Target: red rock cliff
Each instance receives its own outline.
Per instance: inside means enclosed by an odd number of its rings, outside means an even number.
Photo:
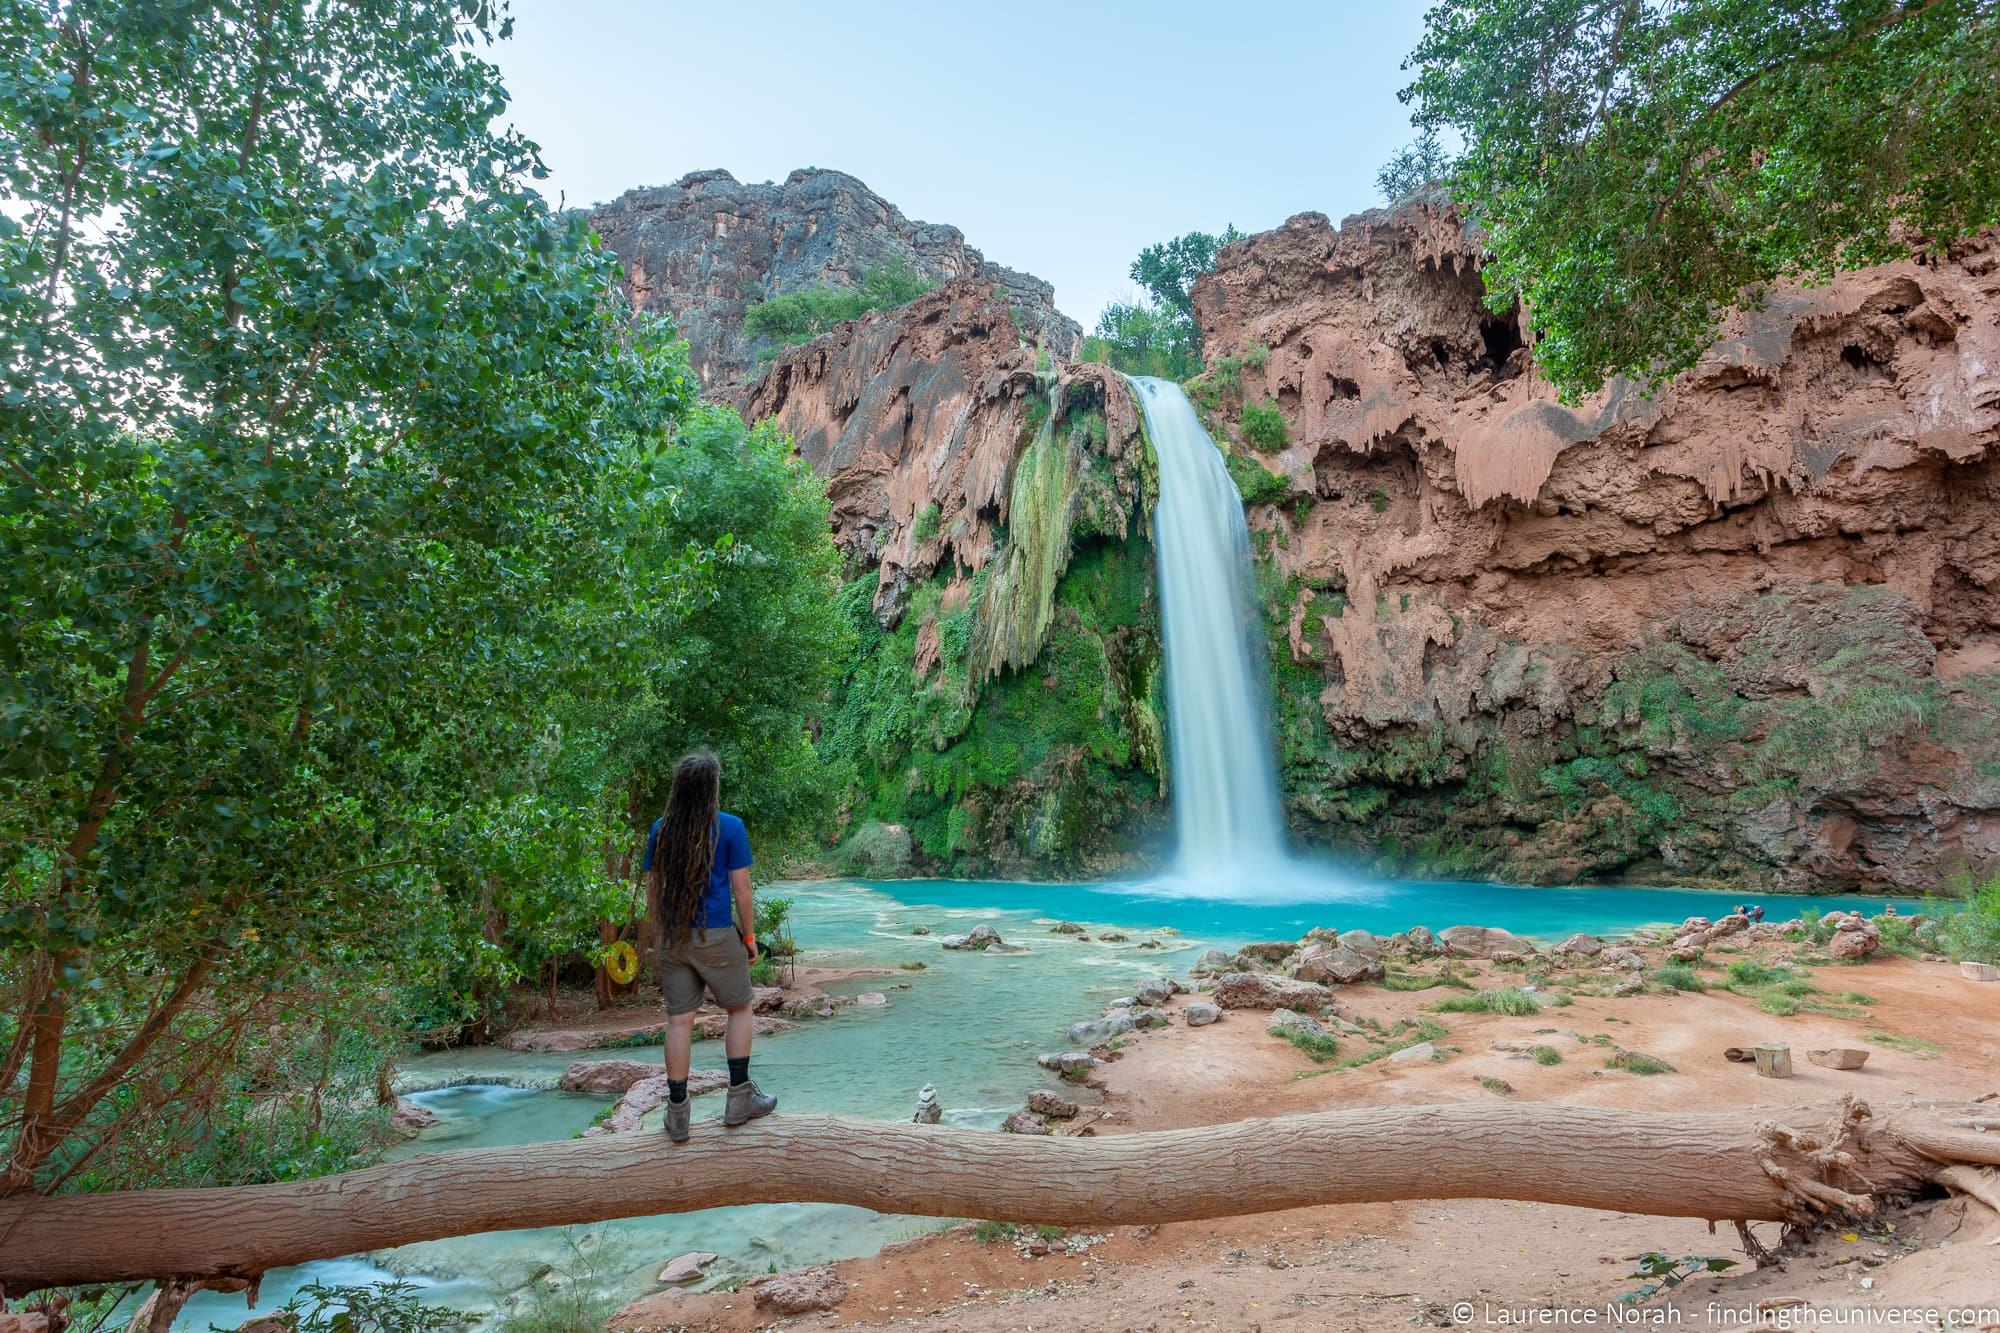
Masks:
[[[1516,320],[1483,309],[1478,250],[1449,209],[1421,204],[1332,224],[1313,213],[1228,248],[1194,293],[1210,365],[1200,389],[1219,439],[1229,436],[1244,402],[1274,402],[1290,424],[1290,445],[1259,460],[1286,480],[1286,498],[1253,514],[1285,645],[1278,677],[1294,821],[1356,848],[1389,836],[1431,869],[1542,879],[1594,876],[1929,890],[1956,870],[2000,868],[2000,244],[1990,237],[1935,257],[1842,276],[1822,289],[1780,288],[1762,310],[1736,316],[1704,362],[1651,400],[1624,383],[1567,407],[1537,377]]]

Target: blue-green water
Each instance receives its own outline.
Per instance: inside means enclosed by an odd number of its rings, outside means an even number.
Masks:
[[[813,883],[765,889],[794,899],[794,933],[817,966],[886,968],[888,972],[834,987],[848,993],[879,990],[889,999],[882,1008],[852,1007],[755,1044],[753,1073],[787,1110],[900,1120],[909,1116],[924,1083],[938,1087],[950,1123],[991,1128],[1050,1077],[1033,1064],[1036,1053],[1064,1048],[1066,1030],[1148,976],[1184,972],[1201,950],[1263,939],[1292,939],[1317,926],[1388,933],[1416,925],[1483,924],[1553,940],[1578,930],[1608,935],[1692,915],[1720,916],[1734,903],[1730,895],[1659,889],[1557,889],[1414,882],[1361,886],[1330,878],[1287,901],[1176,898],[1154,885],[926,881]],[[652,1273],[674,1255],[697,1248],[718,1252],[717,1278],[864,1254],[935,1223],[822,1205],[771,1205],[632,1219],[573,1231],[529,1230],[448,1239],[268,1274],[258,1310],[274,1309],[307,1281],[359,1283],[401,1274],[424,1285],[426,1298],[469,1310],[492,1310],[544,1266],[573,1267],[579,1242],[594,1282],[627,1298],[653,1289]],[[569,1138],[588,1124],[610,1099],[506,1087],[464,1086],[414,1094],[441,1122],[394,1155]],[[648,1056],[638,1049],[538,1056],[483,1048],[412,1057],[405,1076],[425,1082],[494,1076],[550,1081],[576,1059]],[[990,921],[1019,954],[944,951],[939,938]],[[1764,901],[1774,921],[1808,908],[1881,910],[1885,899],[1783,897]],[[181,1326],[234,1325],[247,1317],[239,1300],[205,1296],[191,1303]],[[1061,918],[1085,925],[1086,938],[1052,934],[1048,926]],[[719,1044],[697,1045],[696,1065],[720,1065]],[[720,1114],[718,1097],[698,1099],[696,1117]]]

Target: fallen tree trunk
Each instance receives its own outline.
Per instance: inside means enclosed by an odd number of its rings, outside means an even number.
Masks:
[[[710,1121],[679,1147],[650,1132],[423,1156],[310,1181],[253,1186],[0,1199],[0,1283],[10,1295],[44,1286],[160,1278],[256,1277],[275,1267],[434,1238],[761,1202],[836,1202],[890,1212],[1080,1225],[1146,1223],[1240,1215],[1319,1204],[1466,1197],[1524,1200],[1660,1215],[1797,1222],[1836,1212],[1868,1213],[1876,1201],[1934,1189],[1949,1166],[2000,1164],[2000,1112],[1986,1105],[1906,1105],[1879,1115],[1850,1102],[1796,1111],[1780,1123],[1741,1113],[1688,1114],[1535,1104],[1365,1108],[1182,1130],[1090,1138],[1032,1137],[834,1118],[782,1116],[729,1131]]]

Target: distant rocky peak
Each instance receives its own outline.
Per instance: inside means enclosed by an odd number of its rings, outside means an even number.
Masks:
[[[814,166],[795,170],[781,183],[744,184],[721,168],[691,172],[669,186],[634,189],[592,212],[593,226],[624,265],[628,290],[640,309],[670,315],[690,345],[692,363],[711,393],[739,398],[757,371],[756,348],[743,332],[745,311],[757,301],[822,284],[857,289],[870,269],[898,265],[938,283],[960,280],[991,283],[1012,305],[1024,340],[1046,346],[1057,359],[1072,355],[1082,330],[1056,309],[1050,283],[987,261],[954,226],[914,221],[851,175]]]

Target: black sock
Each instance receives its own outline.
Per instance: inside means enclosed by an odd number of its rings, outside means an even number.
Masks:
[[[748,1072],[750,1057],[727,1057],[730,1085],[739,1085],[749,1081]]]
[[[676,1104],[683,1103],[688,1099],[687,1080],[683,1079],[669,1079],[669,1102]]]

